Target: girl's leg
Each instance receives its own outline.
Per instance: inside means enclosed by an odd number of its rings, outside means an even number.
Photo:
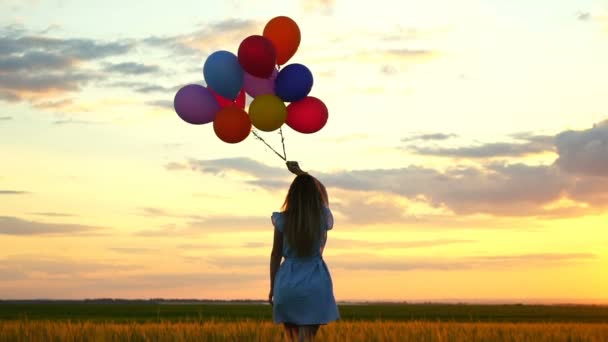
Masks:
[[[319,325],[301,325],[303,326],[299,326],[298,333],[299,341],[302,342],[308,342],[313,340],[316,335],[317,331],[318,331]]]
[[[296,341],[298,337],[298,326],[294,324],[290,323],[284,323],[284,326],[288,337],[290,341]]]

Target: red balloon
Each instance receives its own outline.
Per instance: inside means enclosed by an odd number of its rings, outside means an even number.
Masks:
[[[214,96],[219,104],[221,109],[230,105],[235,105],[239,107],[244,109],[245,107],[246,94],[244,90],[241,90],[238,95],[234,102],[226,98],[225,98],[218,94],[210,88],[208,88]]]
[[[213,126],[216,136],[224,142],[233,144],[245,140],[251,132],[252,125],[248,115],[244,110],[235,105],[231,105],[223,108],[218,112],[213,122]]]
[[[243,40],[240,45],[238,51],[238,60],[243,69],[248,73],[259,78],[269,78],[275,69],[276,63],[276,51],[274,46],[268,38],[258,35],[252,35]]]
[[[328,121],[328,110],[326,106],[322,101],[314,97],[308,96],[300,100],[292,103],[287,106],[287,113],[286,124],[293,129],[301,133],[309,134],[314,133],[322,129]]]

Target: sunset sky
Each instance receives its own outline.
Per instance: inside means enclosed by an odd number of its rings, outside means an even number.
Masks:
[[[269,215],[279,210],[292,178],[279,158],[252,136],[232,146],[217,139],[211,125],[197,126],[182,122],[173,109],[173,96],[182,85],[203,82],[203,62],[215,50],[237,51],[239,43],[248,35],[261,34],[266,22],[277,15],[291,16],[299,25],[303,37],[298,52],[289,62],[306,64],[314,75],[313,95],[323,100],[329,108],[329,122],[320,132],[306,136],[285,127],[286,155],[326,184],[335,221],[324,255],[332,275],[336,300],[479,300],[608,303],[608,0],[346,1],[243,1],[5,0],[0,2],[0,299],[33,298],[266,298],[269,290],[269,260],[273,231]],[[261,134],[271,145],[281,146],[278,133]]]

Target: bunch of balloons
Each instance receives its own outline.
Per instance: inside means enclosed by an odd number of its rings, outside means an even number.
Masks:
[[[299,28],[295,21],[285,16],[279,16],[270,20],[265,26],[262,35],[252,35],[244,39],[240,44],[237,55],[231,52],[222,50],[212,53],[204,63],[203,72],[206,87],[198,84],[190,84],[179,89],[174,98],[174,109],[181,119],[191,124],[199,125],[213,122],[214,131],[218,138],[227,143],[237,143],[246,139],[252,131],[252,126],[262,131],[269,132],[279,129],[285,123],[296,131],[307,134],[317,132],[325,126],[328,118],[328,109],[322,101],[315,97],[309,96],[313,85],[313,75],[305,65],[294,63],[280,68],[294,56],[300,44],[301,36]],[[246,94],[253,98],[247,111],[245,110]]]

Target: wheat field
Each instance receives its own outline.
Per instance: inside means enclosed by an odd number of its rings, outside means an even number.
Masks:
[[[14,342],[61,341],[285,341],[284,334],[281,327],[270,322],[245,320],[233,322],[217,321],[191,322],[169,322],[117,323],[111,322],[22,320],[0,322],[0,341]],[[466,341],[516,342],[582,341],[603,342],[608,341],[608,324],[604,323],[502,323],[484,322],[476,323],[413,321],[405,322],[377,321],[362,321],[356,322],[341,321],[321,327],[316,341],[340,342],[347,341],[402,341],[437,342]]]

